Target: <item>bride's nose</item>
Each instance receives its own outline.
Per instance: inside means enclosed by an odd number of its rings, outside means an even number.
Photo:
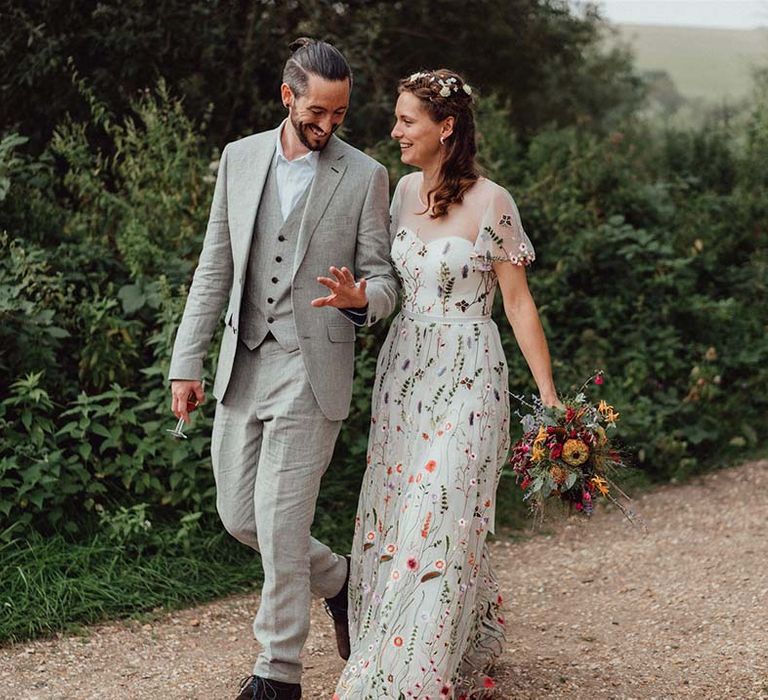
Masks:
[[[398,140],[403,137],[402,136],[402,132],[397,123],[392,129],[391,133],[391,137],[396,140]]]

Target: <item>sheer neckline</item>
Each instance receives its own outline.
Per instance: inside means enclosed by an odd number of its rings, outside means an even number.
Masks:
[[[400,229],[409,233],[421,243],[426,246],[427,246],[433,243],[454,239],[465,241],[473,247],[476,245],[477,241],[473,241],[465,237],[458,235],[449,235],[441,236],[431,239],[424,239],[414,230],[407,226],[400,226]]]

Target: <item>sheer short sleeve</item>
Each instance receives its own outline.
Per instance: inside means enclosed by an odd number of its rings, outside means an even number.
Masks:
[[[405,183],[407,176],[405,176],[400,178],[396,186],[390,205],[390,241],[393,240],[398,231],[400,216],[400,211],[402,202],[403,192],[406,186]]]
[[[524,230],[516,204],[510,194],[503,188],[496,185],[486,201],[486,206],[481,222],[475,249],[476,256],[482,265],[490,270],[494,262],[508,262],[522,266],[529,266],[535,259],[535,252],[530,240]]]

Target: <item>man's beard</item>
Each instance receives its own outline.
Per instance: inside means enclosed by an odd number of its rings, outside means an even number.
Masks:
[[[322,151],[327,145],[331,136],[339,126],[334,124],[330,133],[321,144],[313,143],[307,135],[307,131],[314,136],[309,126],[301,121],[290,111],[289,116],[293,128],[301,143],[307,148],[312,151]],[[316,136],[314,138],[320,138]]]

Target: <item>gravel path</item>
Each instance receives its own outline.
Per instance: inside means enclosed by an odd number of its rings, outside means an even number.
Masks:
[[[518,541],[498,540],[491,547],[504,592],[510,644],[495,673],[499,698],[529,700],[552,698],[669,699],[673,698],[768,699],[768,459],[709,474],[681,487],[667,486],[641,496],[636,505],[649,526],[645,537],[615,512],[600,512],[589,522],[570,520],[556,526],[554,533]],[[247,674],[255,652],[249,621],[258,603],[257,594],[236,596],[162,617],[150,623],[121,622],[89,627],[83,636],[68,636],[0,648],[0,699],[5,700],[119,698],[129,700],[226,700],[234,697],[238,678]],[[342,663],[336,656],[331,627],[318,603],[305,654],[304,698],[329,700]]]

